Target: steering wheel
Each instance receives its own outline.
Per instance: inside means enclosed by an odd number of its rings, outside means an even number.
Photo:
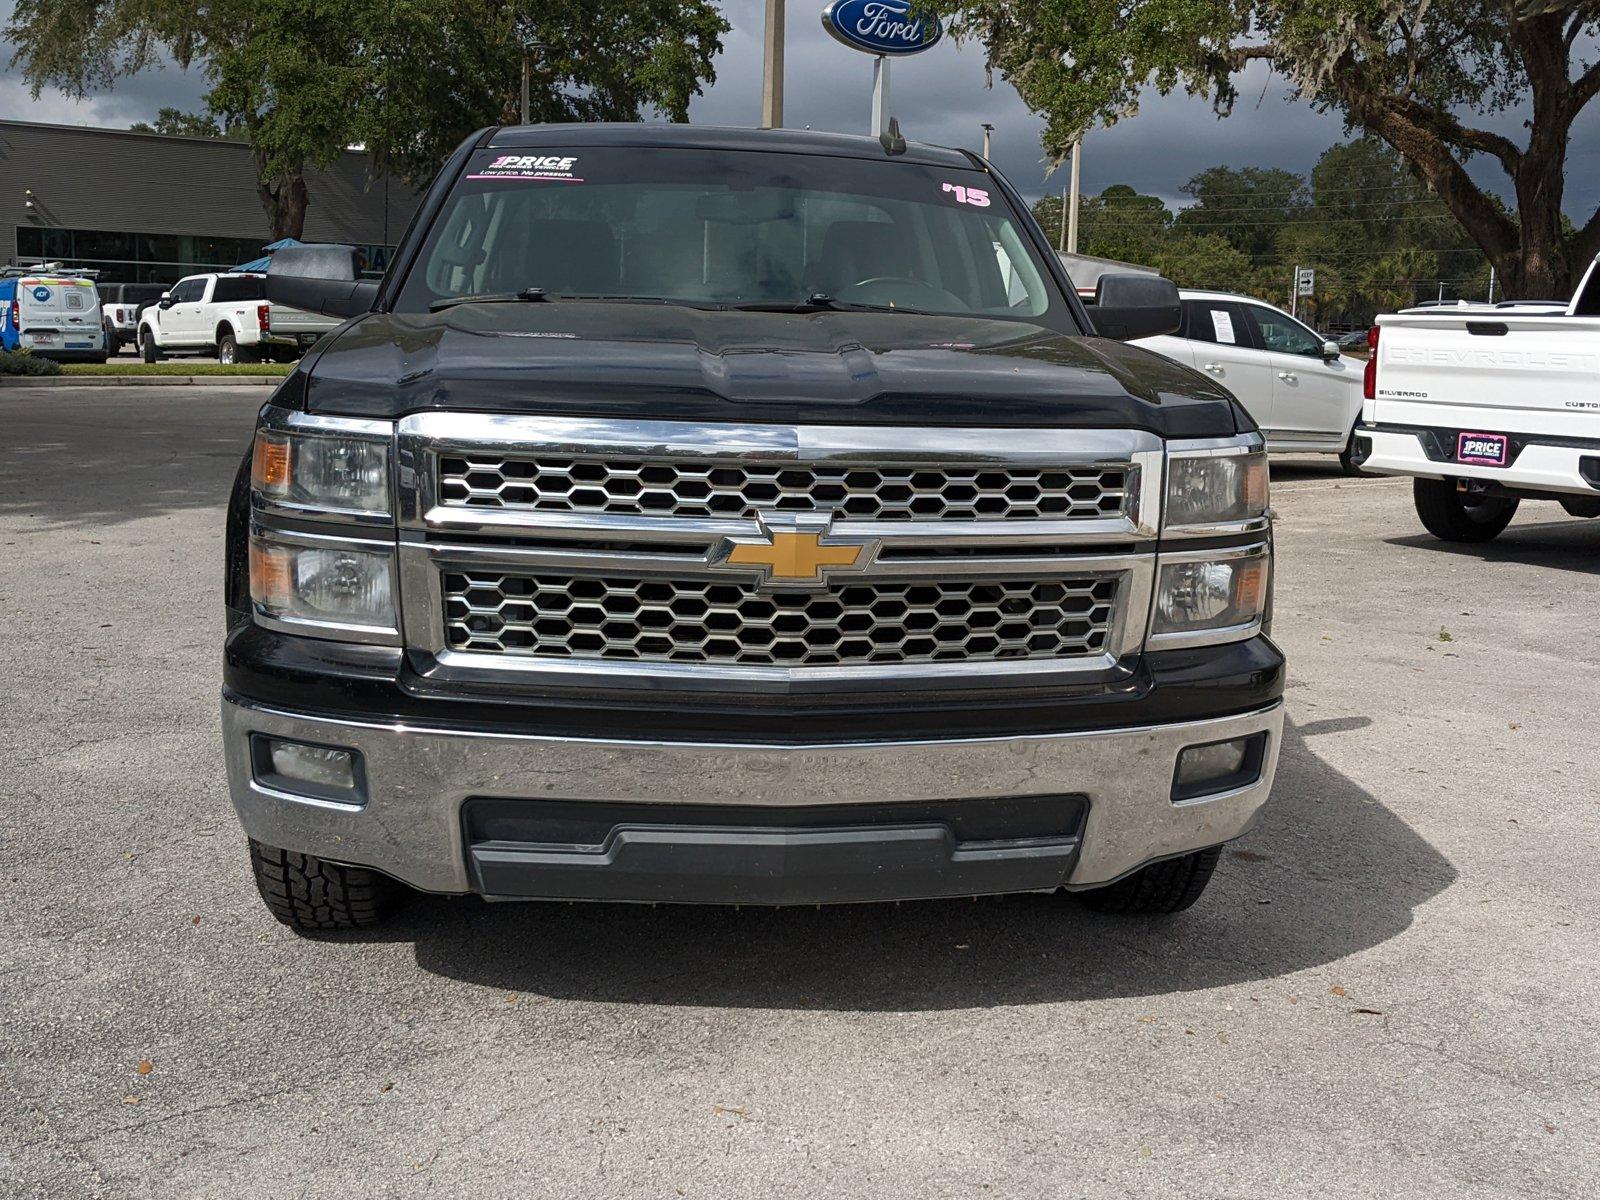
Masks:
[[[877,276],[867,278],[847,286],[845,290],[848,294],[836,297],[841,300],[878,304],[900,304],[908,307],[950,312],[967,312],[970,306],[953,293],[923,280],[907,277]]]

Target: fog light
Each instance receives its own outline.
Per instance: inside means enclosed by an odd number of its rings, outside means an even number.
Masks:
[[[1261,763],[1266,742],[1266,732],[1261,732],[1241,738],[1184,748],[1178,757],[1173,787],[1173,800],[1184,800],[1246,786],[1260,778]]]
[[[354,751],[257,735],[253,742],[254,773],[258,782],[277,790],[350,804],[363,803],[363,785],[360,755]]]

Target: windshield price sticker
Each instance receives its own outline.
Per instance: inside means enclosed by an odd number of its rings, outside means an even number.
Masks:
[[[1236,344],[1237,340],[1231,320],[1231,316],[1227,311],[1213,309],[1210,314],[1212,319],[1216,341],[1220,343]]]
[[[957,202],[977,207],[990,207],[991,200],[987,190],[968,187],[944,181],[941,185],[942,192],[953,194]]]
[[[501,155],[466,178],[477,180],[508,179],[538,181],[585,182],[574,174],[577,157],[533,154],[529,155]]]

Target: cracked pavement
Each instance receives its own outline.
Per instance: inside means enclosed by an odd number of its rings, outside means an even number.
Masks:
[[[1291,659],[1288,732],[1274,798],[1257,829],[1229,850],[1207,895],[1188,913],[1162,922],[1098,917],[1059,897],[786,911],[522,905],[425,898],[376,934],[305,941],[274,923],[256,897],[224,784],[218,741],[222,501],[261,397],[226,388],[6,389],[0,395],[0,891],[0,1196],[262,1195],[633,1197],[1283,1197],[1325,1192],[1393,1197],[1575,1197],[1600,1195],[1600,1006],[1595,882],[1600,830],[1600,717],[1591,701],[1600,665],[1600,525],[1531,503],[1492,546],[1450,549],[1421,534],[1404,480],[1348,480],[1305,458],[1274,468],[1280,536],[1276,633]]]

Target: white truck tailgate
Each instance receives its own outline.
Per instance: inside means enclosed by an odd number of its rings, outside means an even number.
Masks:
[[[1366,402],[1365,420],[1370,424],[1467,428],[1573,437],[1600,438],[1600,317],[1500,315],[1487,311],[1475,313],[1382,315],[1378,319],[1380,330],[1375,397]]]

